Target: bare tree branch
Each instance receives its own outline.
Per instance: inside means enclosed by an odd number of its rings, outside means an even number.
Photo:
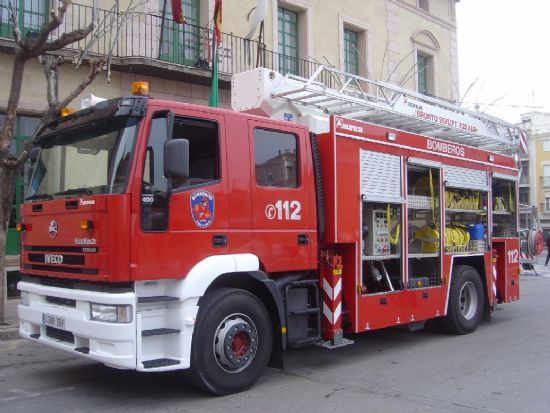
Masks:
[[[20,47],[23,47],[23,41],[20,29],[17,21],[16,14],[17,14],[16,9],[15,3],[10,0],[7,5],[9,17],[10,24],[12,25],[12,30],[16,44]],[[1,3],[5,5],[4,1]]]
[[[43,24],[40,30],[37,38],[34,38],[27,36],[24,42],[27,50],[33,54],[33,58],[41,54],[40,50],[47,41],[50,34],[62,24],[68,7],[73,2],[70,0],[59,0],[59,6],[57,12],[52,10],[50,14],[51,19]]]
[[[56,108],[56,112],[58,112],[64,107],[68,106],[71,101],[75,99],[78,95],[84,91],[86,87],[90,85],[97,76],[98,74],[102,72],[106,61],[102,60],[90,59],[89,63],[90,67],[87,75],[75,89],[63,100],[59,103]]]
[[[60,37],[55,40],[51,42],[45,43],[40,50],[40,54],[47,52],[61,49],[70,44],[75,43],[86,38],[94,29],[94,24],[92,23],[83,29],[79,29],[72,31],[68,33],[63,33]]]

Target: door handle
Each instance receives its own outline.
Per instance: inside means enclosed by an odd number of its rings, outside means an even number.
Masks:
[[[225,235],[221,235],[217,234],[219,235],[214,235],[212,238],[212,246],[215,248],[222,248],[227,246],[227,238]]]
[[[298,245],[308,245],[309,241],[309,236],[306,234],[299,234],[297,237],[297,241]]]

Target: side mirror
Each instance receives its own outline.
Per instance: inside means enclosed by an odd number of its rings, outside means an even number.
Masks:
[[[33,147],[30,152],[29,154],[29,158],[32,164],[34,164],[37,160],[40,152],[40,148],[38,147]]]
[[[164,175],[167,177],[172,177],[185,178],[189,177],[189,141],[186,139],[172,139],[164,142]]]

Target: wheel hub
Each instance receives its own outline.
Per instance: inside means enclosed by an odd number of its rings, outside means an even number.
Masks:
[[[247,316],[240,314],[234,314],[225,318],[218,327],[214,339],[214,352],[219,366],[227,372],[235,373],[244,370],[251,362],[257,352],[258,342],[258,334],[255,325]]]
[[[460,303],[460,309],[461,313],[465,319],[469,320],[475,317],[477,309],[478,303],[478,297],[476,287],[471,281],[467,281],[462,287],[460,291],[459,297]]]

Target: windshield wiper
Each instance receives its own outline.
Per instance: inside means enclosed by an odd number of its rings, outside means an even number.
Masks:
[[[25,201],[35,200],[42,199],[48,200],[52,200],[53,198],[51,195],[47,194],[36,194],[25,198]]]
[[[54,196],[71,195],[93,195],[93,192],[88,188],[72,188],[74,189],[70,189],[63,191],[54,193]]]

